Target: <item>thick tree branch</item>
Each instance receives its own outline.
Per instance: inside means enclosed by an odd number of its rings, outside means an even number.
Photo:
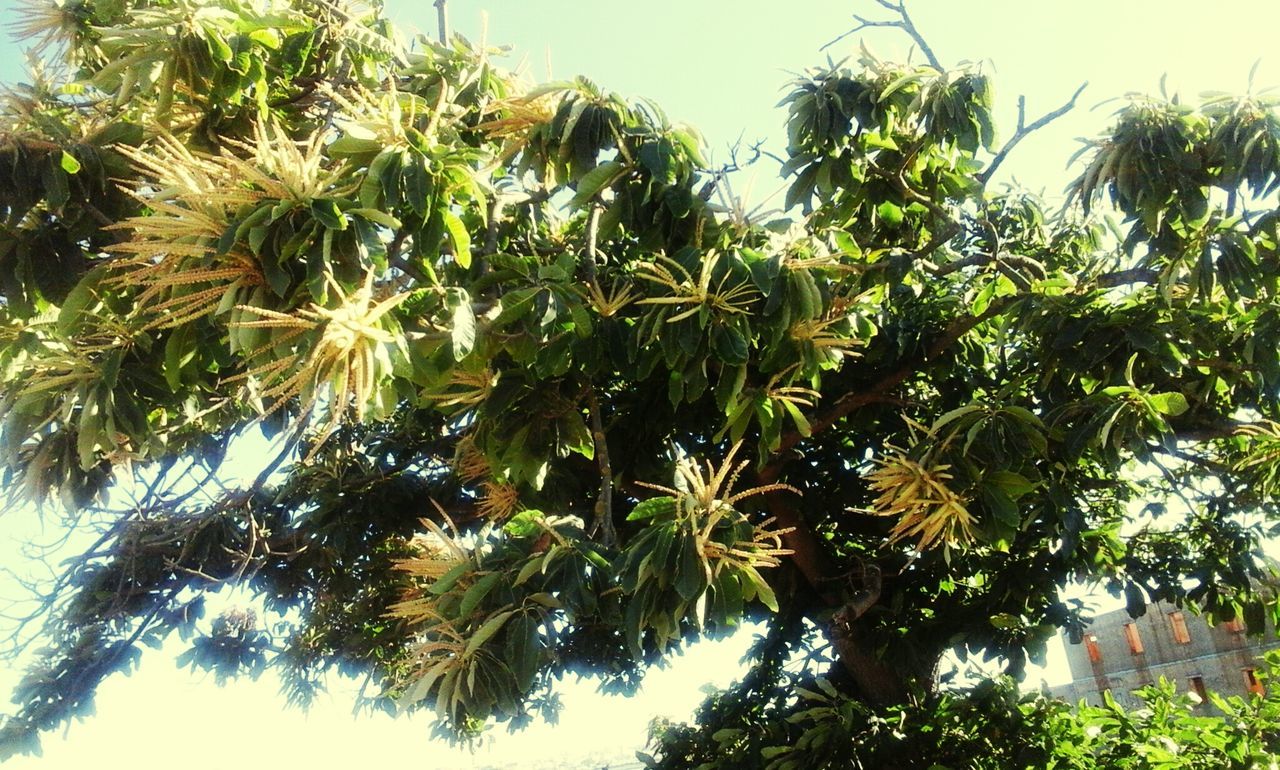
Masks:
[[[988,253],[983,252],[973,254],[947,263],[929,270],[930,274],[936,277],[944,277],[969,267],[985,265],[992,261],[992,255]]]
[[[825,550],[812,529],[788,497],[790,493],[784,490],[769,492],[765,497],[769,511],[781,529],[791,529],[783,535],[784,546],[792,552],[790,559],[809,585],[821,594],[829,605],[839,599],[825,595],[828,588],[825,584],[829,572]],[[759,473],[759,484],[766,485],[775,483],[780,466],[770,474],[771,465]]]
[[[790,558],[793,564],[826,605],[837,607],[826,630],[841,663],[868,701],[883,704],[903,702],[909,692],[905,680],[882,661],[864,627],[857,623],[858,619],[878,602],[881,594],[881,575],[879,567],[873,564],[863,564],[861,589],[846,597],[842,590],[843,576],[832,578],[825,549],[815,534],[784,492],[772,492],[765,496],[770,512],[780,526],[792,528],[784,537],[784,545],[793,551]],[[760,479],[763,484],[768,477],[762,474]]]
[[[1011,138],[996,154],[987,168],[976,176],[978,180],[984,187],[1016,146],[1030,134],[1047,126],[1074,108],[1079,97],[1088,85],[1087,81],[1080,85],[1068,101],[1058,108],[1044,115],[1030,124],[1026,124],[1025,96],[1019,96],[1017,129]]]
[[[921,358],[911,360],[860,391],[845,393],[825,412],[811,421],[811,435],[820,433],[851,413],[866,405],[894,400],[888,393],[904,382],[978,325],[1002,313],[1016,301],[1023,299],[1019,294],[996,299],[982,314],[957,318],[932,342]],[[794,430],[784,434],[778,447],[774,453],[775,459],[761,471],[763,480],[771,468],[778,467],[769,477],[769,481],[775,480],[790,451],[806,437],[798,431]]]

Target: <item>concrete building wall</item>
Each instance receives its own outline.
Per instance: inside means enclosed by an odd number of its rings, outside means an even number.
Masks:
[[[1102,703],[1102,692],[1108,689],[1117,701],[1131,707],[1138,703],[1133,691],[1164,678],[1174,682],[1183,693],[1196,688],[1195,678],[1205,689],[1225,695],[1244,695],[1249,691],[1246,670],[1259,667],[1257,660],[1265,650],[1280,647],[1274,628],[1269,626],[1261,636],[1247,636],[1242,626],[1217,625],[1212,627],[1201,617],[1168,605],[1153,603],[1142,618],[1132,619],[1124,609],[1096,617],[1080,643],[1065,645],[1073,682],[1050,690],[1052,695],[1076,702],[1082,699],[1094,705]],[[1186,632],[1180,640],[1176,620],[1179,616]],[[1135,651],[1130,641],[1135,634],[1139,651]],[[1126,632],[1126,626],[1131,624],[1134,632]]]

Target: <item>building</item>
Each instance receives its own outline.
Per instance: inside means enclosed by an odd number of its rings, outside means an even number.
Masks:
[[[1051,688],[1051,695],[1073,702],[1083,699],[1092,705],[1102,703],[1102,693],[1108,690],[1120,704],[1131,707],[1139,704],[1132,692],[1163,677],[1175,683],[1180,691],[1195,691],[1203,698],[1208,690],[1227,696],[1261,692],[1262,684],[1254,674],[1261,664],[1259,659],[1264,651],[1280,647],[1280,641],[1270,624],[1261,636],[1248,636],[1240,620],[1209,626],[1202,616],[1161,603],[1153,603],[1142,617],[1133,620],[1124,609],[1100,615],[1087,629],[1079,643],[1065,644],[1072,680],[1069,684]]]

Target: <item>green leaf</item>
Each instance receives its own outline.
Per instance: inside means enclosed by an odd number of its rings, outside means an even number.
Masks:
[[[747,363],[749,359],[749,347],[746,338],[734,328],[726,324],[718,324],[712,330],[712,344],[717,357],[726,364],[732,366],[740,366]]]
[[[986,475],[986,480],[998,486],[1011,500],[1016,500],[1033,490],[1036,485],[1020,474],[1006,470],[997,470]]]
[[[1126,604],[1126,609],[1131,618],[1139,618],[1146,614],[1147,609],[1147,605],[1145,593],[1139,585],[1132,582],[1125,583],[1124,591]]]
[[[458,614],[460,618],[466,618],[470,616],[503,576],[502,572],[493,572],[479,578],[464,594],[459,606]]]
[[[877,99],[877,103],[882,103],[895,93],[913,82],[917,82],[923,78],[922,74],[918,72],[912,72],[903,75],[891,82],[879,95]]]
[[[984,411],[984,407],[976,404],[969,404],[949,411],[940,416],[931,427],[931,432],[937,434],[945,426],[959,419],[975,412],[979,412]]]
[[[339,138],[328,145],[327,150],[330,154],[336,157],[349,157],[381,151],[382,146],[377,140],[346,135]]]
[[[776,613],[780,609],[774,593],[771,587],[755,568],[748,566],[743,566],[743,572],[745,573],[755,589],[756,597],[767,607],[772,611]]]
[[[516,578],[513,582],[513,586],[518,586],[524,583],[535,574],[541,574],[542,559],[535,556],[525,563],[518,573]]]
[[[1003,630],[1013,630],[1021,627],[1021,620],[1017,616],[1007,613],[1000,613],[990,617],[989,621],[993,627]]]
[[[430,693],[431,689],[444,670],[442,667],[433,667],[430,671],[413,683],[396,702],[397,714],[403,714],[412,706],[426,698]]]
[[[312,200],[310,207],[311,213],[319,223],[329,230],[345,230],[349,224],[347,218],[334,200],[327,198],[319,198]]]
[[[987,506],[999,521],[1009,527],[1017,528],[1021,522],[1018,506],[1000,486],[982,485],[982,496]]]
[[[472,260],[470,248],[471,240],[465,226],[459,217],[450,211],[444,211],[443,216],[443,224],[453,246],[454,258],[458,265],[465,269],[470,268]]]
[[[464,650],[464,656],[469,657],[498,632],[510,617],[515,613],[512,609],[492,616],[475,632],[469,640]]]
[[[165,379],[172,392],[177,393],[181,387],[182,379],[181,373],[183,368],[195,355],[195,348],[190,343],[190,325],[184,325],[173,330],[166,342],[165,349],[164,372]]]
[[[476,338],[476,321],[469,296],[464,289],[456,288],[450,288],[447,296],[452,309],[450,332],[454,361],[460,361],[467,357],[474,349]]]
[[[515,538],[528,538],[543,532],[541,521],[543,517],[542,511],[529,509],[520,512],[507,521],[502,527],[502,531],[509,536]]]
[[[216,61],[227,63],[231,61],[234,55],[231,48],[220,34],[210,29],[206,29],[206,43],[211,57]]]
[[[619,176],[626,171],[627,167],[621,161],[606,161],[585,174],[578,182],[576,193],[568,204],[572,208],[581,208],[589,202],[602,190],[608,186]]]
[[[876,210],[879,220],[891,228],[896,228],[900,226],[904,218],[904,213],[902,208],[891,202],[885,201],[878,206]]]
[[[1189,408],[1189,404],[1185,396],[1179,392],[1168,392],[1149,395],[1145,398],[1153,409],[1162,415],[1176,417],[1186,412]]]
[[[79,161],[71,154],[65,150],[61,152],[60,164],[61,168],[68,174],[74,175],[80,171],[81,165]]]
[[[470,570],[472,566],[469,561],[465,561],[454,566],[429,585],[427,589],[429,593],[439,596],[448,592],[457,582],[460,578]]]
[[[812,431],[810,423],[800,410],[796,404],[786,399],[781,399],[785,409],[789,413],[796,425],[797,429],[802,436],[807,437],[811,435]]]
[[[668,496],[647,499],[638,503],[627,517],[626,521],[638,521],[661,516],[665,518],[674,514],[676,509],[676,500]]]
[[[535,592],[525,597],[529,600],[549,609],[560,609],[564,607],[563,603],[552,594],[545,592]]]
[[[564,449],[581,455],[588,459],[594,459],[595,446],[592,434],[581,414],[571,410],[556,422],[560,446]]]
[[[683,532],[678,540],[679,558],[676,576],[675,585],[678,594],[687,601],[692,601],[706,589],[707,582],[706,567],[696,541],[691,534]]]
[[[517,687],[520,692],[527,692],[531,687],[538,668],[540,648],[540,637],[538,633],[538,621],[529,615],[523,613],[509,621],[506,640],[505,659],[515,678]]]

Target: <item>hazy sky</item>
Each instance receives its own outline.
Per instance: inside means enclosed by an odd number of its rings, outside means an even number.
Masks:
[[[428,742],[427,721],[351,716],[349,692],[323,699],[308,717],[285,709],[270,678],[216,688],[211,679],[175,670],[168,650],[148,654],[136,675],[109,679],[98,699],[99,715],[47,739],[44,759],[12,761],[11,768],[165,767],[175,763],[187,770],[278,765],[323,768],[391,764],[419,768],[510,766],[642,743],[646,723],[655,713],[685,718],[701,698],[700,685],[729,683],[750,634],[733,639],[703,646],[648,679],[643,695],[632,700],[594,696],[589,686],[566,687],[563,723],[555,730],[540,726],[513,738],[499,732],[491,747],[472,757]],[[1274,0],[918,0],[911,5],[918,25],[944,63],[981,59],[994,73],[1006,137],[1011,129],[1017,93],[1027,94],[1029,118],[1058,107],[1084,80],[1091,83],[1075,113],[1022,144],[1000,176],[1056,195],[1073,175],[1064,165],[1077,146],[1073,139],[1102,131],[1116,103],[1098,104],[1131,91],[1155,92],[1164,74],[1170,90],[1192,95],[1207,89],[1243,92],[1253,62],[1261,59],[1255,87],[1280,84],[1280,54],[1272,54],[1280,7]],[[481,11],[488,11],[488,41],[514,45],[511,67],[525,58],[531,75],[545,79],[548,60],[557,79],[583,73],[610,90],[657,99],[674,119],[700,127],[720,161],[731,141],[781,137],[782,112],[774,108],[790,75],[826,59],[817,48],[849,28],[851,13],[882,17],[872,0],[793,0],[784,3],[753,0],[595,0],[450,0],[453,26],[468,36],[479,38]],[[436,18],[428,0],[388,0],[390,13],[403,25],[433,32]],[[891,58],[905,56],[907,45],[891,31],[872,30],[864,39],[876,54]],[[21,77],[21,46],[0,38],[0,82]],[[0,565],[15,565],[19,533],[6,522],[0,538]],[[761,171],[753,198],[759,200],[781,187],[771,171]],[[856,52],[856,37],[828,52],[837,59]],[[0,0],[0,19],[9,20],[17,2]],[[0,690],[12,683],[15,673],[0,671]],[[13,598],[15,587],[0,582],[0,598]],[[1046,675],[1061,678],[1060,666]]]

